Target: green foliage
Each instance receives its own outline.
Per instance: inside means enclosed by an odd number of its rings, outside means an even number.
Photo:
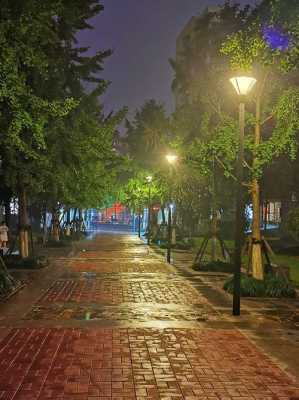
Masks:
[[[163,105],[159,104],[154,100],[148,100],[139,111],[138,109],[132,121],[126,120],[126,134],[123,141],[128,147],[128,152],[130,156],[140,168],[154,170],[156,166],[164,155],[163,150],[169,138],[169,121],[165,114],[165,111]]]
[[[276,277],[270,274],[266,275],[265,280],[263,281],[257,280],[252,277],[242,274],[241,277],[241,296],[248,297],[273,297],[277,298],[284,297],[296,297],[296,292],[294,288],[291,283],[284,278],[280,277]],[[230,278],[224,285],[224,290],[232,294],[234,285],[234,279]]]
[[[240,31],[235,33],[228,38],[221,49],[222,53],[230,57],[230,64],[232,69],[238,71],[247,72],[251,72],[256,59],[262,60],[262,61],[266,66],[270,62],[267,56],[271,55],[270,51],[262,37],[258,34],[253,35],[250,31]]]
[[[294,288],[291,283],[286,280],[285,278],[273,276],[274,275],[267,275],[265,281],[265,293],[267,297],[292,297],[290,298],[296,297],[296,292]]]
[[[233,273],[234,271],[234,267],[232,264],[218,260],[218,261],[211,262],[207,263],[204,263],[200,265],[194,265],[192,268],[197,271],[218,272],[229,273]]]
[[[47,204],[48,208],[56,207],[57,204],[78,207],[96,207],[113,187],[124,159],[114,149],[117,126],[125,116],[126,109],[105,116],[99,99],[109,84],[100,77],[105,58],[111,54],[110,50],[98,51],[93,57],[87,54],[87,48],[80,48],[77,44],[77,35],[82,30],[92,28],[88,21],[102,11],[103,7],[95,0],[75,0],[71,5],[68,0],[52,1],[25,0],[21,2],[4,2],[1,6],[0,27],[0,125],[2,134],[0,138],[0,157],[2,161],[2,171],[7,187],[16,195],[21,184],[30,193],[31,201]]]
[[[52,240],[48,240],[46,244],[46,247],[53,248],[62,248],[71,246],[71,244],[70,240],[64,240],[64,239],[57,241],[50,239]]]
[[[295,208],[291,210],[290,210],[287,216],[286,221],[286,228],[297,236],[299,237],[299,208]]]
[[[265,290],[264,283],[263,281],[259,281],[253,278],[246,275],[242,275],[241,278],[241,296],[248,297],[260,297],[264,296]],[[225,291],[229,292],[227,293],[233,294],[234,288],[234,278],[230,278],[230,279],[226,281],[223,287]]]
[[[4,259],[5,263],[8,268],[23,269],[38,269],[46,267],[49,263],[48,259],[44,256],[40,256],[30,257],[23,259],[21,257],[17,256],[6,256],[8,257],[4,257]]]
[[[295,18],[299,11],[298,2],[292,0],[292,4],[286,6],[285,0],[273,0],[269,2],[264,2],[256,8],[252,18],[249,19],[246,29],[239,30],[228,37],[221,47],[221,53],[228,56],[232,70],[246,72],[250,72],[254,71],[259,72],[261,68],[267,68],[276,69],[283,73],[289,72],[297,68],[299,52],[298,43],[299,35],[298,22],[298,18]],[[262,30],[266,27],[270,27],[282,32],[289,37],[289,46],[283,50],[272,45],[265,38]]]
[[[226,2],[216,17],[213,13],[205,13],[193,19],[186,28],[185,33],[179,38],[177,47],[178,57],[170,62],[175,74],[172,86],[180,105],[191,104],[198,105],[193,117],[196,121],[201,110],[213,107],[217,114],[225,104],[223,97],[223,73],[226,67],[219,53],[220,47],[226,36],[244,28],[244,24],[246,23],[249,10],[247,6],[243,9],[236,5]],[[217,107],[221,103],[221,108]]]
[[[134,211],[138,211],[142,208],[147,207],[149,202],[149,195],[151,200],[151,203],[155,202],[160,201],[162,194],[161,189],[158,182],[154,176],[152,176],[153,180],[149,184],[146,178],[152,174],[145,171],[138,171],[134,176],[130,178],[127,182],[121,189],[118,195],[118,199],[121,203],[126,205]]]

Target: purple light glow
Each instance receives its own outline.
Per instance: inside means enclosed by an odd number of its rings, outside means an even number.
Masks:
[[[268,46],[273,50],[278,50],[283,52],[288,50],[290,43],[290,39],[288,35],[283,32],[280,28],[273,26],[267,26],[262,29],[263,34],[263,37]]]

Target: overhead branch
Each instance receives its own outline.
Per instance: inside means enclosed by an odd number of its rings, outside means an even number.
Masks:
[[[262,123],[261,121],[261,125],[267,124],[266,123],[274,118],[274,117],[273,113],[272,115],[269,115]]]
[[[246,160],[242,161],[244,162],[244,166],[248,168],[249,170],[253,171],[253,168],[248,164]]]
[[[222,167],[223,168],[225,169],[231,178],[237,182],[238,181],[236,177],[237,176],[234,176],[231,172],[230,173],[227,169],[224,163],[219,159],[217,155],[215,155],[215,158],[216,160]]]

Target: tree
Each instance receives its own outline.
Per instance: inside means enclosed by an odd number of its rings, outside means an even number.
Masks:
[[[176,60],[170,60],[175,73],[173,84],[173,90],[177,100],[177,105],[171,121],[171,130],[175,135],[174,145],[189,166],[184,173],[186,182],[182,184],[188,194],[189,201],[185,204],[192,203],[194,216],[210,221],[210,215],[214,216],[211,220],[211,230],[215,224],[215,216],[218,210],[230,208],[231,201],[230,196],[233,190],[232,185],[223,175],[223,169],[219,167],[220,153],[219,158],[210,150],[207,158],[202,151],[202,146],[208,146],[208,142],[213,142],[216,136],[220,138],[220,125],[224,123],[235,128],[235,124],[228,118],[232,110],[232,106],[223,95],[226,90],[226,81],[227,63],[220,53],[221,46],[227,35],[237,31],[245,26],[249,13],[249,8],[242,9],[238,6],[226,2],[224,6],[215,12],[206,12],[193,19],[178,43]],[[184,194],[179,190],[175,192]]]
[[[262,262],[260,222],[260,190],[259,181],[263,172],[263,168],[282,153],[287,153],[294,158],[296,151],[296,136],[298,132],[299,122],[298,114],[299,108],[299,89],[293,85],[290,73],[298,68],[298,21],[293,19],[292,14],[287,13],[282,1],[272,1],[262,4],[261,11],[266,3],[270,5],[271,12],[261,18],[260,14],[256,12],[256,18],[251,21],[246,30],[240,31],[230,36],[225,43],[222,50],[230,59],[230,63],[233,70],[246,72],[253,71],[259,82],[255,98],[256,109],[255,115],[252,119],[252,127],[254,126],[254,139],[248,139],[248,149],[251,153],[251,179],[250,188],[252,199],[253,213],[251,259],[253,276],[258,279],[264,279],[264,272]],[[298,4],[293,2],[293,12],[298,11]],[[262,129],[266,132],[262,138]],[[282,20],[281,26],[276,25]]]
[[[227,36],[244,28],[249,14],[249,6],[243,9],[239,6],[226,1],[223,7],[219,7],[216,11],[207,11],[198,16],[194,17],[183,33],[179,38],[177,45],[177,52],[175,60],[171,59],[170,63],[174,71],[174,76],[172,87],[176,100],[176,108],[179,113],[181,108],[186,109],[189,105],[191,110],[193,110],[193,117],[196,121],[199,115],[212,110],[217,113],[224,109],[227,104],[222,95],[225,82],[224,72],[226,67],[224,60],[219,51],[220,47]]]
[[[154,169],[160,163],[161,157],[165,152],[165,146],[170,136],[168,119],[166,116],[164,108],[161,104],[159,104],[154,100],[149,100],[143,105],[141,109],[136,111],[133,121],[126,120],[126,131],[124,140],[128,146],[128,152],[131,158],[143,169]]]
[[[20,213],[20,252],[23,257],[28,256],[28,217],[26,212],[29,192],[32,198],[48,199],[53,209],[58,209],[59,204],[92,203],[100,193],[103,197],[104,186],[109,180],[105,168],[110,168],[112,177],[111,167],[119,162],[112,149],[113,140],[115,129],[123,114],[115,114],[106,119],[97,98],[104,92],[108,83],[99,76],[103,68],[104,59],[110,55],[111,51],[99,51],[95,56],[88,56],[85,48],[78,47],[76,37],[79,30],[92,28],[87,21],[104,9],[96,0],[50,1],[25,0],[8,2],[4,0],[1,9],[0,48],[0,84],[1,114],[0,125],[4,134],[1,138],[1,156],[6,185],[15,193],[18,193]],[[81,195],[85,188],[87,194]]]
[[[55,23],[54,16],[57,9],[48,2],[27,1],[23,2],[16,1],[10,2],[5,1],[1,6],[1,19],[0,38],[1,44],[0,57],[1,61],[0,72],[1,79],[0,84],[1,112],[0,126],[3,133],[1,137],[1,155],[4,179],[7,186],[18,193],[19,203],[19,222],[20,252],[23,257],[28,257],[28,223],[26,186],[32,185],[32,175],[36,175],[35,167],[42,159],[40,152],[45,149],[45,128],[51,118],[60,118],[66,115],[76,104],[70,95],[66,95],[50,99],[40,93],[37,82],[45,81],[49,79],[48,67],[49,61],[46,45],[48,42],[48,49],[57,45],[59,39],[54,27]]]

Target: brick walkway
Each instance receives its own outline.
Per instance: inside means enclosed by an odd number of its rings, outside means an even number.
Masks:
[[[0,330],[0,400],[116,400],[175,399],[196,400],[299,400],[299,385],[237,329],[213,329],[202,326],[201,321],[219,320],[223,318],[211,306],[203,294],[154,255],[134,237],[112,236],[99,238],[89,243],[81,253],[74,258],[57,260],[57,272],[38,295],[24,306],[20,315],[11,323],[19,326],[9,326],[2,319]],[[25,292],[16,299],[11,299],[11,308],[18,310],[14,302],[26,303]],[[193,328],[187,328],[185,321],[193,321]],[[149,323],[147,328],[143,327],[141,321]],[[12,313],[8,305],[8,316]]]

